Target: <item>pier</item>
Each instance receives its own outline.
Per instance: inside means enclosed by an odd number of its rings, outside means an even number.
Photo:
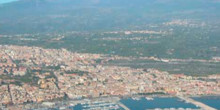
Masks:
[[[122,108],[126,110],[131,110],[129,108],[120,102],[118,102],[118,105],[122,107]]]
[[[194,100],[191,98],[187,97],[177,96],[179,98],[186,101],[187,102],[191,103],[201,108],[201,109],[208,110],[218,110],[205,104],[201,102]]]

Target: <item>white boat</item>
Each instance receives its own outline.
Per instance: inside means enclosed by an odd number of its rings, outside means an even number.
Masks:
[[[58,109],[62,110],[66,110],[66,107],[61,107]]]
[[[132,97],[133,100],[140,100],[140,98],[138,97]]]
[[[146,100],[155,100],[151,97],[145,97]]]

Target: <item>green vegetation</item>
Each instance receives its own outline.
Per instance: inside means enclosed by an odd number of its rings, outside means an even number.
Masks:
[[[193,62],[180,62],[168,63],[156,61],[148,60],[134,60],[130,61],[124,60],[115,60],[117,61],[112,61],[107,65],[113,65],[128,66],[134,68],[143,68],[147,69],[150,68],[154,68],[159,70],[166,71],[172,74],[174,74],[183,73],[187,75],[198,76],[206,76],[212,74],[219,74],[220,68],[220,63],[211,63]]]
[[[64,48],[74,52],[87,53],[95,53],[104,54],[125,56],[140,57],[145,57],[154,56],[158,58],[167,58],[190,59],[211,59],[216,56],[220,56],[219,46],[220,38],[218,35],[220,34],[218,30],[211,27],[196,28],[184,27],[180,27],[174,30],[173,30],[172,34],[163,35],[145,34],[135,34],[125,35],[124,33],[112,34],[107,34],[102,32],[80,33],[61,33],[60,35],[65,37],[57,41],[53,39],[58,37],[58,34],[48,36],[44,34],[29,36],[22,38],[36,38],[38,40],[32,41],[26,41],[20,40],[21,38],[16,36],[10,37],[6,37],[0,38],[0,44],[15,45],[33,46],[37,46],[45,48],[53,48],[57,49]],[[131,64],[125,65],[123,66],[129,66],[137,68],[141,67],[146,68],[154,68],[170,72],[171,73],[183,73],[191,75],[197,75],[214,74],[219,73],[219,63],[203,63],[193,62],[173,64],[169,64],[161,62],[141,61],[132,61]],[[49,72],[54,69],[56,70],[60,68],[59,66],[53,66],[51,67],[46,67],[39,73],[45,72]],[[115,39],[122,39],[120,40],[103,40],[104,38]],[[141,40],[128,40],[133,38],[141,38]],[[100,63],[101,61],[100,59],[95,62]],[[141,63],[147,63],[141,66],[140,65]],[[172,50],[170,53],[167,51]]]
[[[88,73],[87,71],[76,70],[72,70],[70,71],[66,71],[65,74],[76,74],[82,76],[85,74],[89,74]]]
[[[146,57],[153,56],[159,58],[198,59],[210,59],[220,56],[220,20],[220,15],[219,11],[220,3],[213,0],[185,0],[183,1],[179,0],[175,1],[171,0],[164,2],[158,2],[158,0],[150,0],[147,2],[144,0],[130,0],[129,2],[125,2],[122,0],[104,0],[94,3],[93,0],[89,1],[85,0],[58,0],[40,0],[36,6],[35,0],[23,0],[10,4],[0,5],[0,45],[9,45],[36,46],[46,48],[53,48],[57,49],[64,48],[74,52],[87,53],[94,53],[114,55],[138,57]],[[185,64],[179,64],[175,65],[171,64],[165,64],[150,62],[146,62],[149,64],[141,67],[148,68],[156,68],[174,73],[185,73],[197,75],[212,74],[219,73],[219,63],[207,64],[193,62]],[[145,34],[141,33],[125,34],[125,30],[147,30],[159,32],[166,32],[166,34]],[[49,71],[55,69],[59,69],[59,66],[55,67],[49,67],[42,70]],[[106,33],[104,32],[118,31],[120,33]],[[178,20],[181,22],[172,24],[174,20]],[[100,64],[100,59],[96,61]]]

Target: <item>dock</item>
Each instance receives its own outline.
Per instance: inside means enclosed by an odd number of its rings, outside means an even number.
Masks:
[[[118,105],[122,107],[122,108],[126,110],[131,110],[129,108],[120,102],[118,102]]]
[[[191,103],[199,107],[204,110],[218,110],[205,104],[201,102],[200,102],[188,97],[176,96],[179,98],[186,101],[187,102]]]

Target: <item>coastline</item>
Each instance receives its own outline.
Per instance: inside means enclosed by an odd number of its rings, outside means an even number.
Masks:
[[[52,101],[44,101],[40,103],[30,103],[15,105],[9,106],[7,107],[23,106],[24,108],[28,107],[32,107],[26,109],[38,109],[43,107],[47,107],[43,104],[47,103],[46,104],[48,103],[48,108],[57,108],[65,106],[67,107],[69,106],[73,107],[79,104],[84,104],[88,102],[95,102],[101,100],[106,100],[106,99],[111,102],[111,101],[117,103],[122,103],[119,101],[126,99],[124,100],[132,98],[133,101],[136,98],[141,98],[150,97],[154,99],[155,98],[177,98],[181,100],[177,100],[186,103],[185,101],[180,99],[178,96],[169,95],[165,94],[167,95],[138,95],[122,96],[107,96],[99,97],[89,98],[73,99],[68,98],[63,100],[61,99],[56,99]],[[203,97],[220,97],[220,95],[204,95],[200,96],[196,95],[198,96],[192,96],[189,98],[194,98],[194,97],[198,98]],[[55,106],[49,106],[50,104]]]

